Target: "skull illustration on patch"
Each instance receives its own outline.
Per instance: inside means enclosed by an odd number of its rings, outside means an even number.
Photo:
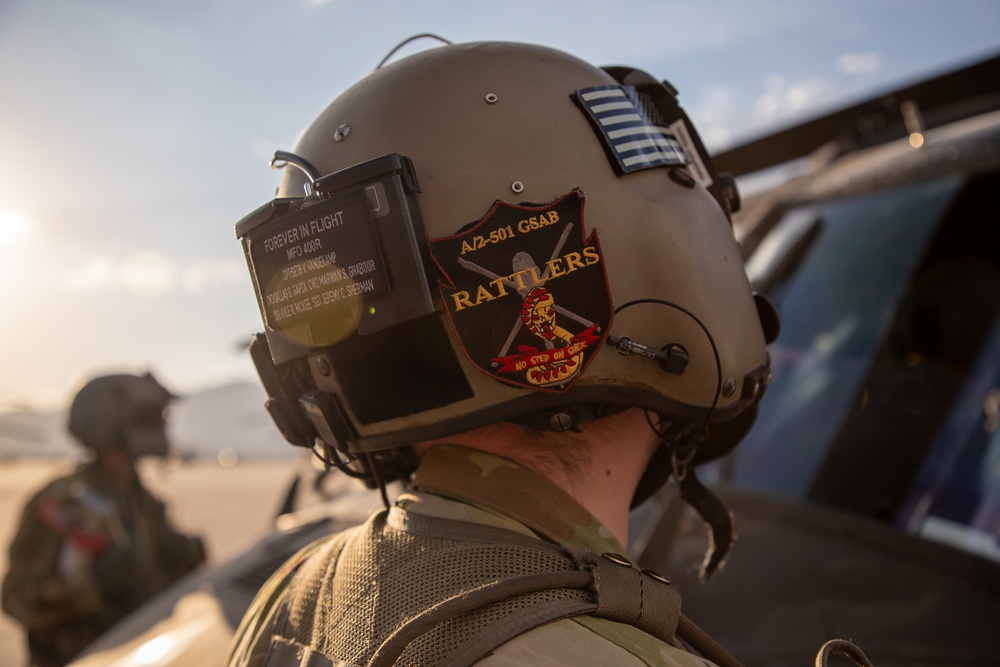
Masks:
[[[480,371],[507,384],[556,393],[565,391],[579,377],[603,343],[611,323],[613,311],[602,252],[595,231],[586,237],[583,221],[584,195],[576,190],[546,205],[513,204],[497,200],[485,217],[457,235],[429,241],[431,252],[441,274],[440,291],[452,326],[469,361]]]

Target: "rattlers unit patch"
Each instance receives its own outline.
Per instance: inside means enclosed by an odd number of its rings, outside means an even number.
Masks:
[[[610,326],[613,311],[603,258],[595,231],[586,238],[583,220],[584,195],[576,190],[547,205],[516,205],[498,200],[482,220],[458,235],[429,241],[432,255],[442,275],[440,290],[454,330],[470,362],[482,372],[507,384],[556,393],[565,391],[579,377],[605,339]]]

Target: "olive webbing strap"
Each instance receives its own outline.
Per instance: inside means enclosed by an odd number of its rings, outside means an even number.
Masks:
[[[429,631],[440,623],[489,604],[519,595],[547,590],[563,588],[582,588],[592,583],[592,576],[584,571],[566,571],[562,572],[542,572],[489,583],[472,590],[461,593],[445,600],[420,613],[395,630],[379,647],[369,662],[367,667],[387,667],[393,665],[405,649],[413,640]],[[540,614],[532,618],[529,625],[512,632],[495,643],[482,641],[468,642],[455,652],[471,658],[470,662],[455,662],[459,656],[450,656],[446,664],[456,667],[460,664],[472,664],[488,652],[508,639],[528,629],[560,618],[593,611],[597,605],[591,602],[568,600],[552,606],[551,614]]]
[[[709,635],[686,616],[681,615],[677,630],[677,636],[693,648],[703,657],[713,662],[720,667],[743,667],[741,662],[733,656]]]
[[[480,632],[467,640],[452,652],[440,667],[469,667],[507,641],[544,624],[588,613],[588,609],[592,609],[594,604],[578,600],[550,600],[533,604],[529,607],[512,614],[491,626],[488,632]]]

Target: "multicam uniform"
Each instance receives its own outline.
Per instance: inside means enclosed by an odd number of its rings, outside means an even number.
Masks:
[[[203,562],[205,555],[201,539],[177,533],[167,521],[163,504],[152,496],[138,480],[127,490],[118,489],[109,471],[91,462],[69,475],[53,481],[33,497],[26,506],[18,532],[10,547],[10,568],[3,582],[3,610],[26,626],[32,663],[41,667],[63,665],[128,612]]]
[[[345,666],[366,664],[385,636],[367,636],[362,643],[333,637],[361,627],[377,627],[378,606],[394,596],[380,581],[364,582],[363,592],[339,589],[338,580],[349,576],[358,563],[340,562],[344,534],[315,542],[284,565],[260,591],[234,638],[227,664],[254,667],[281,665]],[[620,544],[600,522],[552,482],[505,459],[462,447],[443,445],[428,450],[407,493],[400,496],[393,508],[374,519],[408,532],[407,526],[419,526],[421,516],[510,531],[531,538],[600,553],[624,553]],[[476,664],[491,667],[522,665],[591,665],[711,667],[711,663],[629,625],[591,616],[577,616],[540,625],[499,646]],[[288,619],[301,625],[303,616],[316,625],[308,644],[288,642]],[[310,586],[322,590],[317,601],[304,609],[301,600]],[[333,590],[356,595],[352,600],[337,600]],[[434,569],[420,573],[421,577],[436,578]],[[442,562],[434,564],[443,571],[454,564]],[[353,532],[360,537],[368,528],[361,527]],[[424,610],[411,609],[404,612],[411,616]],[[410,664],[404,652],[399,664]],[[380,550],[376,558],[384,561],[385,553]]]

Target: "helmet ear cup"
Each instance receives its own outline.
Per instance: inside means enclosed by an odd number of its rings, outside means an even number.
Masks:
[[[724,457],[729,454],[749,431],[755,421],[760,403],[755,404],[732,419],[710,425],[708,436],[699,443],[688,465],[695,466]],[[632,508],[636,507],[657,492],[673,472],[670,447],[665,444],[658,448],[640,481],[632,501]]]
[[[709,435],[704,441],[700,442],[691,461],[691,465],[699,465],[728,455],[750,430],[754,423],[759,409],[759,402],[755,402],[751,407],[745,410],[732,419],[714,424],[709,427]]]
[[[754,293],[754,299],[760,320],[765,338],[765,342],[768,344],[775,342],[780,334],[781,326],[780,316],[775,306],[766,295],[759,293]]]

